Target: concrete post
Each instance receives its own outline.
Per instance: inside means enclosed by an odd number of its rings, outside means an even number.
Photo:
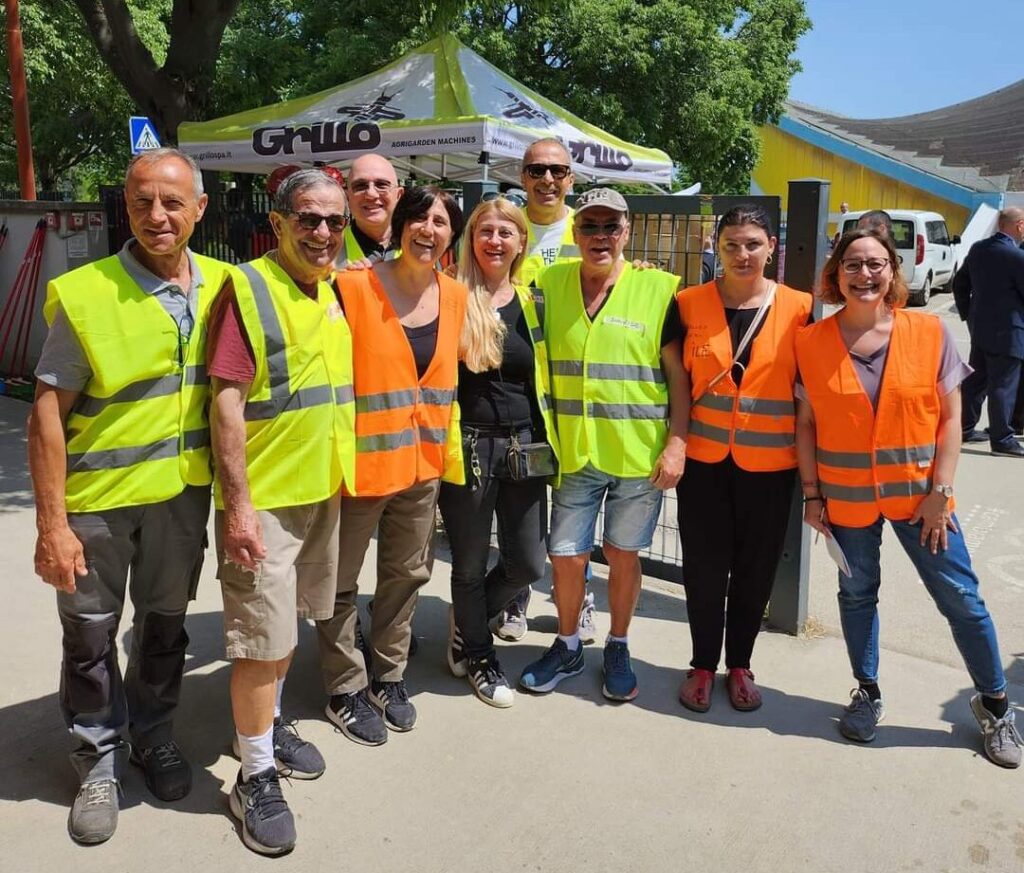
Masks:
[[[784,280],[786,285],[799,290],[813,292],[828,252],[827,229],[830,182],[826,180],[808,179],[789,182]],[[794,491],[784,549],[776,573],[768,617],[770,625],[792,634],[802,634],[806,623],[809,585],[810,531],[803,523],[802,493],[798,485]],[[815,300],[814,313],[816,319],[821,318],[821,303]]]

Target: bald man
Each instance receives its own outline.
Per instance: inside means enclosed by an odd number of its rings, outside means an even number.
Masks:
[[[574,182],[569,152],[562,142],[552,137],[534,141],[528,148],[522,159],[521,182],[528,198],[524,209],[528,232],[525,256],[519,268],[518,281],[528,286],[543,268],[559,260],[579,259],[579,251],[572,234],[573,210],[564,202]]]
[[[392,259],[398,255],[397,242],[392,246],[391,231],[391,218],[398,201],[404,193],[404,188],[399,185],[397,175],[391,163],[381,155],[369,154],[357,158],[350,168],[345,187],[352,219],[344,234],[344,243],[336,263],[337,269],[343,269],[349,263],[367,266],[376,261]]]
[[[954,281],[954,298],[961,318],[967,321],[971,337],[970,365],[975,371],[963,383],[962,429],[964,442],[980,442],[986,438],[975,430],[983,402],[988,397],[988,438],[993,454],[1024,457],[1024,447],[1014,436],[1011,420],[1024,360],[1024,252],[1019,248],[1024,236],[1024,208],[1006,208],[999,213],[996,233],[972,246]]]

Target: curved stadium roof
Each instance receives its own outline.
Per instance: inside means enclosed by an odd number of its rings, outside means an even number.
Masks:
[[[928,112],[894,118],[874,119],[851,119],[793,101],[787,101],[784,114],[792,120],[954,184],[979,192],[1024,191],[1024,79],[1016,83],[983,96]]]

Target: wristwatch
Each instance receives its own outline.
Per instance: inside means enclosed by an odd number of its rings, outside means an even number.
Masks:
[[[947,499],[947,500],[953,498],[954,490],[952,485],[942,484],[935,484],[933,490],[939,493]]]

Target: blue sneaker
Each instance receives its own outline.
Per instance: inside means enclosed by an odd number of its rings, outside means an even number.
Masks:
[[[637,678],[631,667],[628,647],[626,643],[610,640],[605,644],[603,670],[604,676],[603,693],[606,698],[617,701],[631,701],[637,696],[638,692]]]
[[[527,691],[538,693],[550,692],[564,679],[580,674],[584,668],[584,657],[582,644],[574,651],[570,651],[563,640],[557,638],[553,644],[540,659],[528,665],[524,669],[519,681],[520,687]]]

